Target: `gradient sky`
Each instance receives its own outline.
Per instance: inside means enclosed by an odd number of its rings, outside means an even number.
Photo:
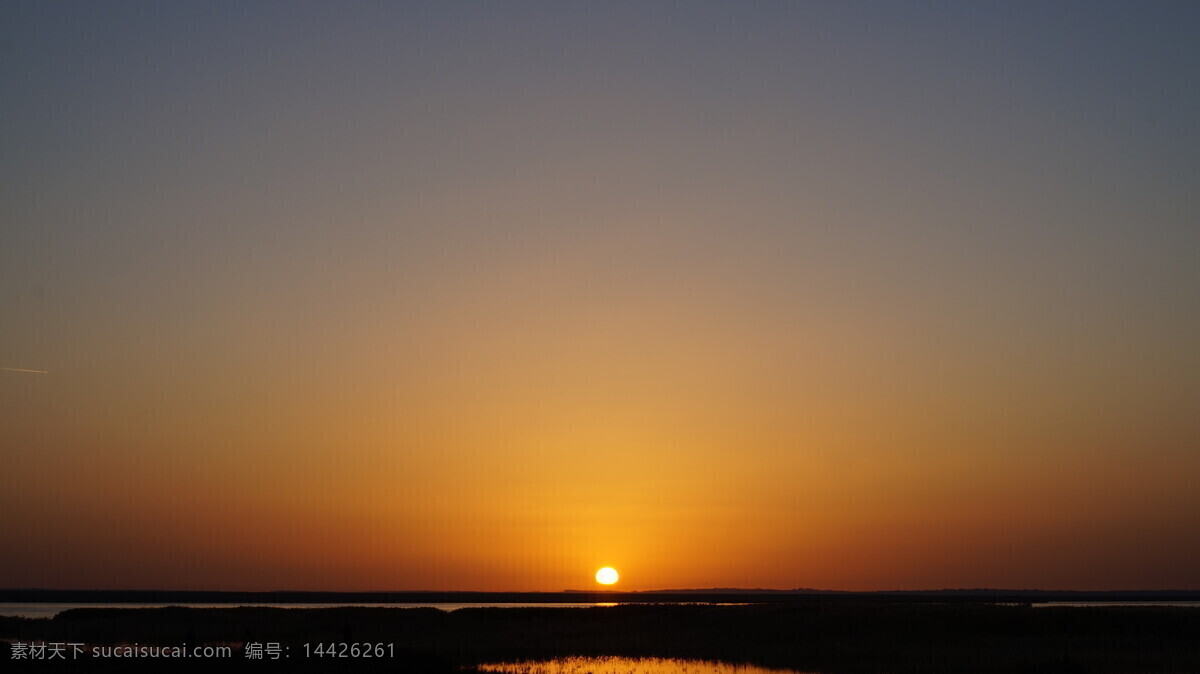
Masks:
[[[690,587],[1200,589],[1200,2],[599,3],[19,2],[0,3],[0,368],[0,587],[371,590],[555,590],[593,587],[598,566],[619,568],[624,590]]]

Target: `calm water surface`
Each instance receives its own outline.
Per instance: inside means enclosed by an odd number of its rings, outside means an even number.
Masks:
[[[477,667],[483,671],[510,674],[805,674],[794,670],[765,668],[753,665],[727,663],[712,661],[663,658],[589,657],[571,657],[550,660],[486,664]]]

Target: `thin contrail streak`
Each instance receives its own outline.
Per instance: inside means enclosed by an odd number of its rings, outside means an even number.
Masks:
[[[0,367],[0,370],[15,372],[27,373],[44,374],[48,374],[48,371],[42,370],[26,369],[18,368]]]

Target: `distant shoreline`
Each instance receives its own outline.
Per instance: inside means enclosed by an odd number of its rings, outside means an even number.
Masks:
[[[611,591],[509,592],[405,591],[391,592],[221,591],[0,589],[0,603],[195,603],[234,604],[247,602],[277,604],[300,603],[310,604],[499,603],[669,603],[673,602],[744,603],[846,602],[878,601],[907,603],[986,602],[1025,603],[1062,602],[1167,602],[1200,601],[1200,590],[1106,591],[1003,590],[987,589],[855,592],[808,590],[796,591],[735,589],[626,592]]]

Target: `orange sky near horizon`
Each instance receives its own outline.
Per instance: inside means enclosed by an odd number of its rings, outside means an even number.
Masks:
[[[0,173],[0,397],[0,588],[551,591],[594,588],[597,568],[616,567],[621,590],[724,587],[862,590],[963,588],[1200,589],[1200,216],[1195,195],[1200,97],[1166,82],[1197,52],[1189,18],[1114,9],[1070,11],[758,5],[508,8],[259,6],[117,8],[13,4],[0,11],[0,29],[11,53],[0,111],[11,134]]]

